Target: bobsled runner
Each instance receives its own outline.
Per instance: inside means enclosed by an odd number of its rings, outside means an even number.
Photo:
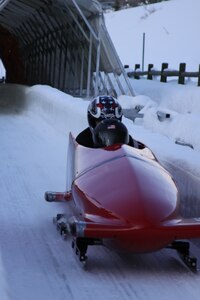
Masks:
[[[170,174],[163,168],[154,155],[148,147],[135,148],[128,145],[119,143],[101,148],[88,148],[77,143],[70,133],[69,140],[67,170],[67,192],[45,192],[45,201],[66,201],[66,214],[57,214],[54,220],[61,234],[72,236],[72,246],[80,261],[84,263],[87,259],[87,248],[91,245],[103,245],[114,250],[137,253],[142,253],[156,251],[165,247],[176,249],[185,264],[193,270],[197,270],[197,259],[190,254],[188,239],[200,237],[200,219],[194,218],[185,219],[180,216],[179,199],[179,193],[176,185]]]

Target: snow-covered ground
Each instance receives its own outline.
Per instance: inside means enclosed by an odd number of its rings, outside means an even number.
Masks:
[[[74,98],[50,87],[38,85],[31,87],[1,84],[0,89],[0,130],[1,134],[0,151],[0,193],[1,197],[0,206],[0,298],[4,300],[32,300],[95,299],[99,300],[106,299],[139,299],[143,300],[166,299],[199,300],[200,286],[199,275],[191,273],[182,263],[175,252],[166,248],[153,254],[121,255],[101,247],[91,247],[88,252],[89,258],[87,270],[83,270],[77,263],[71,248],[70,239],[64,242],[56,231],[52,223],[52,217],[63,210],[64,203],[46,203],[43,199],[43,195],[46,190],[64,190],[66,179],[66,158],[68,134],[71,130],[74,135],[87,126],[86,113],[88,101]],[[181,191],[182,211],[186,216],[200,216],[199,194],[200,152],[199,124],[200,104],[200,88],[190,84],[183,86],[178,85],[173,82],[165,84],[157,81],[137,80],[130,80],[137,96],[133,98],[121,96],[119,100],[124,109],[133,109],[138,105],[142,105],[143,119],[138,119],[134,122],[125,118],[123,120],[133,137],[140,140],[152,149],[160,161],[173,175]],[[194,6],[198,1],[172,0],[157,5],[162,8],[154,13],[158,14],[171,6],[173,13],[181,2],[187,11],[189,2],[196,13]],[[157,116],[158,111],[170,113],[170,118],[160,121]],[[176,144],[176,140],[193,146],[193,148]],[[193,56],[191,51],[191,61],[198,61],[198,56]],[[199,249],[193,244],[194,250],[198,255]],[[124,24],[128,18],[120,17]],[[122,30],[121,39],[126,35]],[[112,26],[117,30],[115,22]],[[129,9],[123,12],[129,14]],[[144,20],[152,18],[154,14]],[[165,19],[162,13],[161,20]],[[173,34],[177,33],[174,28]]]
[[[162,63],[169,63],[169,68],[178,69],[179,63],[186,62],[188,71],[198,71],[199,65],[199,51],[200,53],[199,33],[200,21],[199,16],[200,4],[199,0],[170,0],[154,4],[123,10],[116,12],[105,14],[105,18],[107,27],[123,64],[129,64],[132,69],[136,63],[142,64],[143,32],[145,35],[145,57],[144,61],[146,70],[147,64],[153,63],[156,69],[160,69]]]
[[[0,154],[0,164],[1,168],[0,179],[1,200],[0,205],[0,240],[0,269],[1,285],[0,294],[2,299],[20,300],[25,299],[94,299],[131,299],[159,299],[162,294],[162,299],[199,299],[200,288],[198,275],[191,273],[182,263],[175,252],[166,248],[153,254],[129,255],[122,255],[109,251],[102,247],[91,247],[88,252],[89,258],[87,270],[83,270],[77,262],[72,251],[70,241],[63,241],[52,223],[52,217],[63,210],[63,204],[47,203],[43,200],[43,195],[46,190],[64,190],[65,186],[67,139],[70,130],[75,135],[87,124],[85,116],[88,102],[73,98],[55,89],[45,86],[37,86],[29,87],[9,85],[0,85],[1,102],[0,129],[1,133]],[[192,166],[187,164],[187,158],[199,153],[191,148],[176,145],[165,136],[151,132],[140,125],[134,125],[132,121],[123,119],[132,134],[146,143],[155,151],[157,156],[168,164],[174,159],[183,169]],[[176,158],[180,153],[180,161]]]

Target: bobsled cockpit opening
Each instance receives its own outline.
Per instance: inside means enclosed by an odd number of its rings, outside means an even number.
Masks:
[[[93,131],[93,142],[95,147],[98,148],[108,147],[112,146],[116,144],[128,144],[129,142],[129,134],[127,129],[125,125],[118,120],[116,119],[105,119],[98,124]]]

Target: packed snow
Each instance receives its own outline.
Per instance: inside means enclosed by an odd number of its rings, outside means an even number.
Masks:
[[[38,85],[31,87],[17,85],[1,84],[0,89],[0,130],[1,134],[0,153],[0,191],[1,196],[0,209],[0,281],[0,298],[4,300],[67,299],[127,299],[167,299],[198,300],[200,291],[199,275],[194,274],[183,265],[175,252],[166,248],[153,254],[123,255],[112,252],[102,247],[91,247],[88,252],[89,258],[87,270],[82,269],[77,262],[71,248],[70,239],[64,242],[56,231],[52,223],[52,217],[63,210],[66,204],[46,203],[43,199],[43,195],[46,190],[64,191],[66,182],[66,157],[69,131],[75,136],[87,126],[86,112],[89,101],[70,96],[48,86]],[[151,81],[145,79],[131,80],[136,96],[120,96],[118,100],[126,113],[132,113],[140,106],[139,114],[143,114],[143,118],[136,117],[134,121],[123,117],[123,121],[132,136],[146,144],[155,154],[159,160],[173,175],[181,192],[181,208],[184,216],[200,216],[199,194],[200,156],[199,120],[200,108],[200,88],[191,82],[184,86],[179,85],[175,82],[160,83],[158,79]],[[151,33],[154,44],[162,32],[150,28],[166,28],[174,38],[167,42],[173,49],[172,53],[153,52],[149,53],[148,61],[156,64],[165,60],[177,64],[181,61],[178,52],[180,32],[172,21],[172,17],[181,5],[181,12],[188,12],[187,31],[184,35],[184,43],[187,36],[192,39],[188,24],[193,24],[192,32],[194,39],[198,29],[194,24],[193,19],[200,5],[197,0],[171,0],[156,5],[126,10],[106,15],[106,20],[110,19],[108,28],[113,39],[116,44],[115,31],[119,33],[117,23],[121,30],[119,41],[123,40],[128,32],[126,43],[130,47],[124,47],[124,52],[116,47],[122,60],[126,58],[129,64],[130,52],[141,53],[141,48],[129,44],[130,30],[127,24],[133,15],[134,29],[143,32],[145,28],[140,28],[139,24],[145,24]],[[198,64],[198,51],[188,48],[189,61],[182,51],[184,61],[190,63],[192,68]],[[195,252],[199,253],[198,240],[193,246]],[[144,18],[145,12],[153,8],[156,10]],[[160,111],[164,116],[168,113],[168,118],[159,118]],[[177,18],[182,16],[176,13]],[[134,60],[140,59],[135,56]]]

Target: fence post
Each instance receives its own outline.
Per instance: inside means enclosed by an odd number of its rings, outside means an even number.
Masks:
[[[167,82],[167,76],[163,74],[163,71],[168,68],[168,63],[163,63],[162,66],[161,72],[161,76],[160,81],[163,82]]]
[[[154,65],[152,64],[148,64],[148,70],[147,79],[152,80],[153,78],[153,77],[150,73],[150,72],[152,69]]]
[[[179,68],[179,77],[178,82],[179,84],[183,84],[184,86],[185,82],[185,78],[182,74],[184,71],[185,73],[186,67],[186,63],[180,63]]]
[[[145,49],[145,32],[143,32],[143,45],[142,58],[142,71],[144,71],[144,63]]]
[[[135,71],[137,71],[137,69],[140,69],[140,64],[135,64]],[[140,76],[135,74],[134,77],[136,79],[140,79]]]
[[[199,66],[198,79],[198,86],[200,86],[200,64]]]

